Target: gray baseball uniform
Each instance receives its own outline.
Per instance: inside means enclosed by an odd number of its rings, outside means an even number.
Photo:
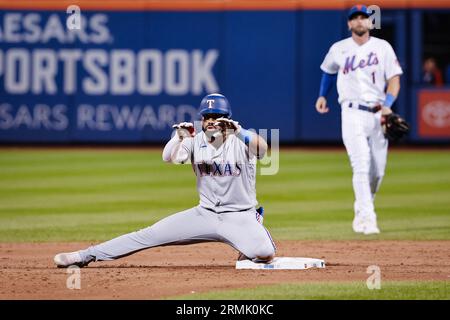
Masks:
[[[84,262],[91,261],[113,260],[150,247],[216,241],[227,243],[250,258],[265,257],[272,256],[275,251],[275,246],[269,232],[257,219],[258,214],[255,208],[257,204],[255,187],[256,171],[256,156],[250,153],[248,146],[233,134],[228,136],[224,143],[217,149],[208,142],[204,132],[200,132],[194,137],[184,138],[181,142],[176,134],[167,144],[163,152],[163,160],[178,163],[191,162],[197,178],[197,188],[200,199],[199,205],[190,209],[176,213],[161,220],[153,225],[138,231],[123,235],[109,241],[79,251]]]

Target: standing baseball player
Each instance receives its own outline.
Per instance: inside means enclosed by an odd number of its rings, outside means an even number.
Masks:
[[[355,197],[354,210],[353,230],[358,233],[371,234],[379,234],[374,204],[375,195],[379,188],[384,175],[387,157],[388,141],[384,135],[382,127],[382,118],[392,113],[391,108],[400,90],[400,77],[402,71],[393,48],[387,41],[369,35],[369,31],[371,27],[367,7],[363,5],[356,5],[349,10],[348,17],[348,27],[351,32],[351,37],[334,43],[329,50],[321,66],[323,72],[319,96],[316,103],[316,110],[322,114],[328,112],[326,96],[337,73],[337,88],[342,111],[342,138],[348,154],[353,172],[353,188]]]
[[[244,129],[236,122],[231,119],[232,112],[228,101],[222,94],[209,94],[201,101],[200,112],[202,119],[202,131],[196,134],[192,123],[182,123],[175,125],[176,133],[163,150],[163,160],[177,164],[191,163],[197,179],[197,188],[200,199],[199,205],[190,209],[176,213],[161,220],[153,225],[138,231],[123,235],[106,242],[75,252],[57,254],[53,260],[58,267],[67,267],[71,265],[85,266],[92,261],[114,260],[151,247],[187,244],[216,241],[226,243],[238,250],[241,258],[251,259],[256,262],[271,262],[275,252],[275,246],[267,229],[259,222],[261,217],[256,208],[257,203],[255,185],[257,158],[263,157],[267,149],[267,142],[257,134]]]

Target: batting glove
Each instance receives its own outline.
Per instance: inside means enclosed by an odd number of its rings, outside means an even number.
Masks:
[[[216,126],[220,126],[224,132],[230,130],[232,134],[233,132],[237,138],[241,140],[246,144],[249,144],[252,139],[253,135],[250,131],[243,128],[242,127],[238,122],[231,119],[225,118],[217,118],[215,124]]]
[[[183,123],[176,124],[172,126],[175,130],[176,129],[177,134],[180,139],[181,140],[188,137],[194,137],[195,135],[195,129],[193,123],[189,122],[181,122]]]
[[[239,122],[235,121],[234,120],[222,117],[223,118],[220,118],[216,119],[215,126],[219,126],[225,131],[229,130],[233,130],[233,133],[237,135],[241,129],[241,125],[239,125]]]

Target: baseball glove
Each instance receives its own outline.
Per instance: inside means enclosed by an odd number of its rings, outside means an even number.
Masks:
[[[384,134],[386,138],[392,141],[397,141],[404,137],[404,136],[408,134],[410,126],[401,116],[395,113],[391,113],[382,117],[382,125]]]

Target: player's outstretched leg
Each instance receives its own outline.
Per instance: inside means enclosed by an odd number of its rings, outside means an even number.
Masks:
[[[63,253],[57,254],[54,258],[55,264],[59,267],[67,267],[72,265],[76,265],[82,267],[93,261],[100,261],[113,260],[124,257],[144,249],[164,245],[186,244],[219,240],[215,233],[216,214],[195,207],[167,217],[163,219],[151,226],[138,231],[129,233],[99,244],[90,247],[84,250],[68,253]]]

